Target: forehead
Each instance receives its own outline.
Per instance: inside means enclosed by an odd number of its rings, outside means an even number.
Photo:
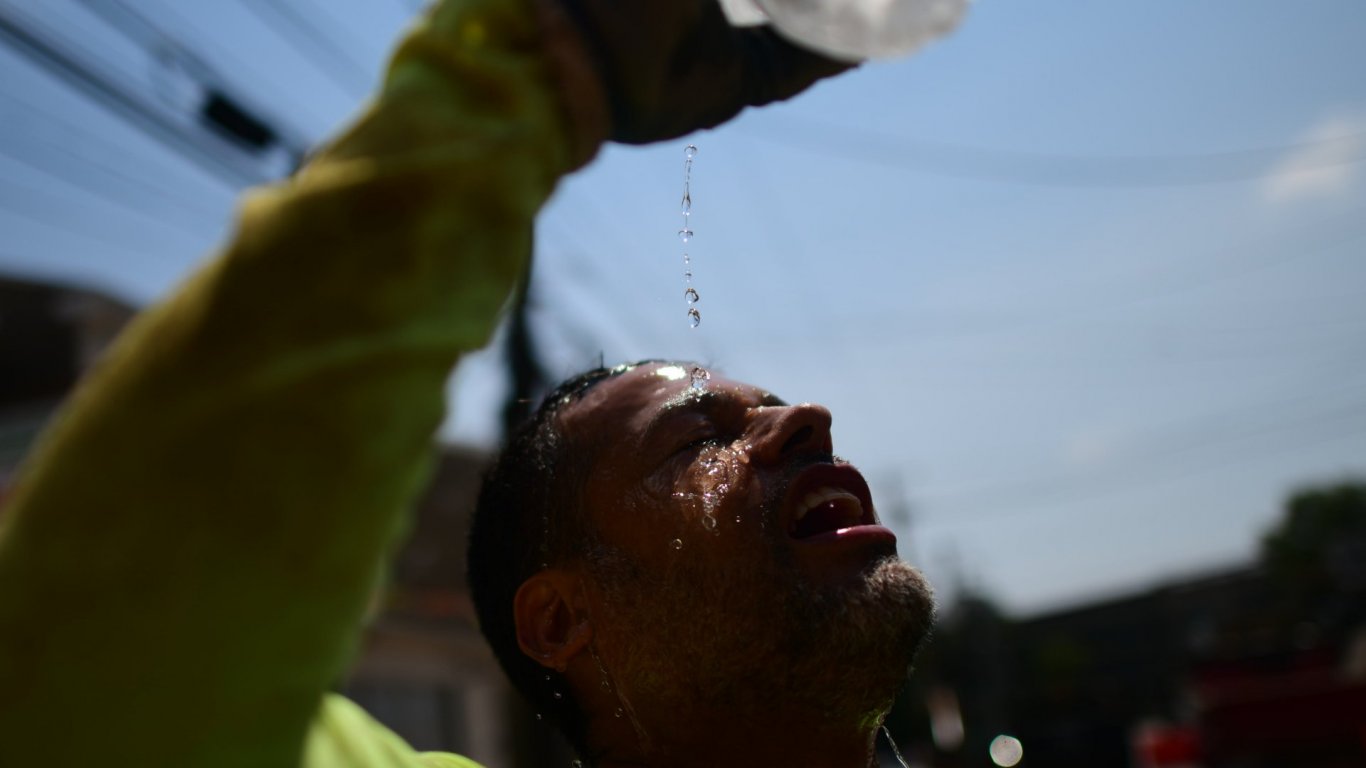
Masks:
[[[560,415],[562,429],[578,438],[620,439],[641,433],[660,413],[684,405],[701,393],[692,390],[687,366],[670,364],[651,364],[641,366],[597,384],[580,399],[564,408]],[[714,376],[707,383],[705,397],[769,403],[777,400],[765,390],[719,376]]]

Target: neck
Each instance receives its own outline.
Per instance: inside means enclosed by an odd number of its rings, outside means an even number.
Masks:
[[[757,715],[710,710],[672,713],[667,717],[651,717],[649,713],[640,713],[640,727],[649,743],[642,748],[642,736],[623,718],[613,718],[610,723],[596,717],[590,730],[593,744],[602,745],[597,764],[603,768],[677,768],[705,765],[720,768],[760,765],[782,765],[786,768],[867,768],[874,765],[878,722],[850,725],[831,723],[828,714],[778,710]]]

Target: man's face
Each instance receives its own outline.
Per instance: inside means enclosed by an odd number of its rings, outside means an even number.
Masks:
[[[602,597],[594,619],[596,646],[620,688],[678,707],[724,701],[730,709],[772,705],[772,695],[801,699],[855,719],[873,716],[889,703],[930,623],[931,598],[921,575],[896,557],[894,534],[878,524],[866,482],[853,467],[832,455],[829,411],[810,404],[790,406],[762,389],[717,377],[696,390],[683,367],[649,364],[603,382],[561,413],[561,427],[570,445],[593,458],[581,499],[599,538],[587,564]]]

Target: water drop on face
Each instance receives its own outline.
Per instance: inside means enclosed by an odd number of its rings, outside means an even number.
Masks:
[[[701,319],[700,311],[699,311],[695,307],[688,309],[688,315],[690,319],[690,325],[692,328],[696,328],[700,325]]]
[[[706,386],[706,382],[710,379],[711,375],[706,369],[700,366],[694,366],[690,373],[690,388],[696,390],[704,390]],[[690,313],[696,311],[690,309]],[[700,321],[700,314],[697,319]]]
[[[885,725],[880,727],[881,732],[890,746],[896,760],[902,768],[910,768],[907,762],[901,753],[895,741],[888,730]]]
[[[554,691],[552,694],[553,698],[558,701],[563,699],[562,693],[558,691]]]
[[[709,531],[714,532],[717,527],[717,521],[715,517],[709,514],[704,516],[703,521],[704,527]]]
[[[690,304],[696,303],[700,300],[700,296],[696,290],[690,286],[685,289],[685,300]]]
[[[674,539],[671,543],[671,547],[675,550],[681,550],[683,543],[680,539]]]
[[[617,718],[622,718],[624,715],[624,711],[622,707],[617,707],[613,715]]]
[[[604,690],[611,690],[611,684],[609,680],[604,678],[601,682],[601,688]]]
[[[742,517],[737,515],[735,518],[735,523],[739,525],[742,521]]]

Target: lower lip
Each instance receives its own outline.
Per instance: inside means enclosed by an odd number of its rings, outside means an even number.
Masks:
[[[887,541],[896,543],[896,535],[889,529],[880,525],[861,525],[852,527],[839,529],[809,537],[794,540],[800,544],[811,544],[815,545],[847,542],[851,543],[856,542]]]

